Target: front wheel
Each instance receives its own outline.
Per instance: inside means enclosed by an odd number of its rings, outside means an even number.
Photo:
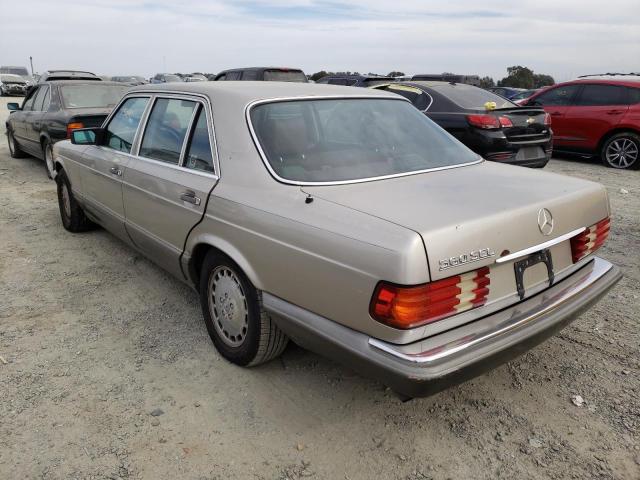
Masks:
[[[86,231],[91,229],[95,226],[87,217],[75,198],[73,194],[69,180],[64,170],[62,170],[56,175],[57,193],[60,213],[63,226],[66,230],[75,233]]]
[[[620,169],[636,169],[640,168],[640,136],[632,132],[623,132],[612,136],[603,145],[601,153],[601,158],[604,164],[610,167]]]
[[[205,323],[209,334],[216,348],[225,359],[240,366],[254,366],[268,361],[280,355],[288,344],[288,338],[278,327],[262,306],[260,294],[237,265],[225,255],[211,250],[204,260],[200,278],[200,297]]]
[[[22,158],[26,155],[21,149],[17,142],[13,133],[10,129],[7,132],[7,139],[11,158]]]

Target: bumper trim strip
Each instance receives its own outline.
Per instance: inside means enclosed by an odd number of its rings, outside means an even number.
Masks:
[[[587,229],[585,227],[581,227],[551,240],[504,256],[496,259],[495,263],[504,263],[542,250],[567,240],[581,233]]]

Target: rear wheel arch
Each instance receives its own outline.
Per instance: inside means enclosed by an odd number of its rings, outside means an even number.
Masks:
[[[188,272],[190,280],[197,289],[199,287],[201,270],[205,259],[210,251],[214,251],[227,257],[235,263],[243,272],[256,289],[262,290],[263,285],[254,269],[251,266],[248,260],[237,249],[227,242],[222,240],[207,239],[197,243],[192,249],[190,258],[188,264]]]
[[[640,130],[629,127],[616,127],[608,132],[599,140],[597,149],[597,153],[600,154],[605,143],[613,136],[622,133],[628,133],[626,132],[632,133],[636,135],[640,135]]]

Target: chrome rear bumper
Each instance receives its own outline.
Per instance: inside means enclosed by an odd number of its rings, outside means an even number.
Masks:
[[[276,322],[294,341],[311,350],[343,362],[358,371],[381,381],[403,395],[413,397],[429,395],[478,375],[523,353],[563,328],[606,293],[622,277],[619,269],[603,259],[596,257],[581,269],[544,291],[522,302],[467,324],[408,345],[396,345],[371,338],[264,292],[263,299],[265,308],[274,314]]]

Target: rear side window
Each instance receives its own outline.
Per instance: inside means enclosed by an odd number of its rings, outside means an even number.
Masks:
[[[239,80],[241,77],[242,72],[240,71],[227,72],[225,80]]]
[[[264,80],[267,81],[294,82],[307,82],[307,78],[303,72],[298,70],[283,70],[274,69],[270,70],[264,70]]]
[[[416,88],[410,87],[404,87],[400,85],[397,86],[391,85],[384,89],[402,96],[406,98],[417,108],[422,111],[426,110],[430,104],[431,100],[430,96],[421,90]]]
[[[457,84],[453,85],[447,85],[440,87],[433,87],[433,90],[460,107],[464,109],[473,110],[485,110],[487,102],[495,102],[497,108],[507,108],[518,107],[514,103],[496,94],[480,88],[462,84]]]
[[[258,71],[256,70],[247,70],[242,73],[242,80],[245,81],[251,81],[258,80]]]
[[[139,154],[141,156],[175,164],[179,163],[182,147],[197,103],[189,100],[171,99],[158,99],[154,104],[146,126]]]
[[[633,105],[636,104],[640,103],[640,88],[628,88],[628,92],[629,104]]]
[[[105,145],[110,148],[127,153],[130,153],[133,141],[139,124],[149,99],[147,98],[136,97],[127,99],[120,107],[107,126],[105,134]]]
[[[185,167],[206,172],[214,172],[213,159],[206,118],[206,113],[204,108],[200,106],[197,119],[195,123],[187,150],[184,165]]]
[[[543,93],[534,99],[533,104],[545,106],[566,106],[572,104],[572,100],[580,86],[578,85],[569,85],[557,87]]]
[[[579,106],[595,106],[618,105],[622,105],[627,104],[626,88],[622,86],[610,85],[585,85],[575,104]]]

